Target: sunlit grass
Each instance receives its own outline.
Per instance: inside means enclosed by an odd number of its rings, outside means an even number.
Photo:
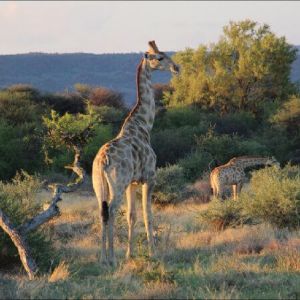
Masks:
[[[208,204],[196,202],[191,199],[180,204],[167,206],[163,208],[154,207],[154,226],[156,233],[156,244],[157,254],[152,260],[147,257],[147,247],[140,202],[137,204],[138,214],[135,243],[135,257],[129,261],[125,260],[127,241],[126,203],[124,202],[118,215],[115,235],[117,263],[115,268],[100,266],[100,228],[97,202],[93,194],[79,192],[74,195],[66,195],[60,205],[62,212],[60,216],[49,223],[56,251],[53,255],[61,263],[53,266],[47,274],[40,274],[34,281],[29,281],[21,267],[13,273],[4,272],[0,273],[0,298],[73,298],[88,299],[99,298],[168,299],[179,298],[228,299],[247,298],[252,299],[291,298],[299,291],[300,251],[300,232],[275,229],[265,224],[226,229],[220,232],[209,229],[199,222],[198,214],[207,208]],[[43,193],[43,198],[47,198],[47,194]]]

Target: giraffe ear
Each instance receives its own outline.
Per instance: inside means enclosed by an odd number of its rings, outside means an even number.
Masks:
[[[149,48],[149,53],[158,53],[160,52],[156,45],[155,41],[153,40],[154,41],[150,41],[148,42]]]

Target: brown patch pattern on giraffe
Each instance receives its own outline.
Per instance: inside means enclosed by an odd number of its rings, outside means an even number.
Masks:
[[[159,52],[154,40],[149,43],[149,51],[145,53],[145,57],[141,61],[137,68],[137,103],[126,118],[120,131],[116,138],[102,146],[94,159],[92,175],[93,185],[99,204],[100,210],[105,208],[107,210],[106,214],[100,213],[108,218],[102,218],[102,242],[101,261],[106,264],[107,258],[110,263],[114,263],[113,231],[113,227],[115,214],[122,201],[125,190],[128,203],[128,222],[129,228],[127,257],[132,256],[132,243],[133,229],[135,221],[135,185],[138,183],[142,184],[142,198],[144,218],[149,248],[149,255],[153,254],[154,249],[151,206],[151,195],[155,182],[156,156],[150,144],[150,132],[153,126],[155,114],[155,109],[154,94],[152,90],[151,76],[151,72],[155,70],[167,70],[173,72],[178,73],[178,68],[170,58],[162,52]],[[105,201],[108,205],[102,205]]]
[[[278,164],[278,162],[273,158],[254,156],[241,156],[232,158],[229,162],[213,169],[210,175],[210,182],[213,193],[214,196],[224,198],[224,191],[226,186],[232,186],[233,194],[234,199],[237,199],[238,193],[240,193],[242,187],[246,180],[245,168],[258,165],[269,165]]]

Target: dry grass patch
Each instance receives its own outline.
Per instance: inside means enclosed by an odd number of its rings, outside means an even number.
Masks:
[[[300,253],[298,249],[296,248],[287,247],[279,250],[275,253],[276,266],[276,270],[279,272],[300,272]]]
[[[176,290],[177,288],[175,284],[162,282],[152,282],[144,285],[141,291],[134,293],[131,292],[124,295],[125,300],[126,299],[174,299],[174,295],[176,295]]]
[[[256,226],[245,226],[241,228],[229,228],[215,235],[211,243],[212,246],[223,246],[227,252],[231,252],[239,254],[243,254],[260,253],[264,248],[271,240],[275,238],[274,231],[270,226],[262,225]]]
[[[210,201],[211,197],[211,187],[208,179],[204,180],[199,180],[194,183],[191,187],[193,189],[197,192],[195,196],[192,197],[193,201],[196,203],[207,203]]]
[[[51,282],[55,282],[63,280],[67,280],[69,278],[70,274],[69,270],[69,266],[66,262],[62,261],[63,262],[60,262],[58,266],[54,269],[51,275],[49,276],[48,281]]]
[[[207,231],[203,231],[205,232],[201,232],[184,234],[179,238],[176,244],[176,246],[180,249],[188,249],[202,247],[206,247],[211,245],[212,241],[215,237],[216,233],[215,232]]]
[[[220,287],[219,289],[212,288],[208,286],[204,287],[203,290],[204,294],[206,294],[205,300],[206,299],[213,299],[217,300],[232,299],[239,299],[240,297],[238,292],[237,291],[235,286],[229,288],[224,282]]]
[[[240,255],[233,255],[229,256],[225,254],[219,254],[211,257],[211,264],[208,269],[210,273],[225,273],[231,271],[242,272],[246,273],[249,272],[253,272],[257,273],[266,272],[270,271],[270,267],[266,265],[261,265],[258,260],[255,260],[251,262],[246,262],[242,260]]]

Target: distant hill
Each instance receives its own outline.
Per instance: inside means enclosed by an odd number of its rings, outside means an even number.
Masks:
[[[30,84],[36,88],[47,92],[60,92],[66,90],[73,90],[74,83],[84,83],[96,86],[102,86],[116,90],[122,93],[126,102],[129,104],[135,103],[136,93],[135,80],[136,72],[136,68],[143,54],[141,53],[117,54],[89,54],[83,53],[63,54],[28,53],[30,54],[6,55],[0,55],[0,88],[6,87],[13,84],[22,83]],[[293,81],[300,80],[300,46],[296,46],[299,50],[297,59],[294,63],[292,69],[291,77]],[[153,81],[158,82],[165,83],[169,81],[171,75],[167,72],[155,72],[153,76]],[[175,52],[169,52],[170,55]]]
[[[300,83],[300,46],[296,46],[297,50],[298,48],[298,53],[297,58],[293,64],[292,67],[291,77],[293,81],[299,81]]]
[[[30,84],[36,88],[47,92],[60,92],[66,90],[73,90],[74,83],[84,83],[96,86],[103,86],[121,92],[124,96],[125,101],[129,104],[135,103],[136,95],[136,68],[144,53],[116,54],[88,54],[84,53],[62,54],[28,53],[30,54],[6,55],[0,55],[0,88],[6,87],[13,84],[22,83]],[[154,72],[153,81],[158,82],[165,83],[169,81],[171,76],[168,72]],[[171,55],[175,52],[168,52]]]

